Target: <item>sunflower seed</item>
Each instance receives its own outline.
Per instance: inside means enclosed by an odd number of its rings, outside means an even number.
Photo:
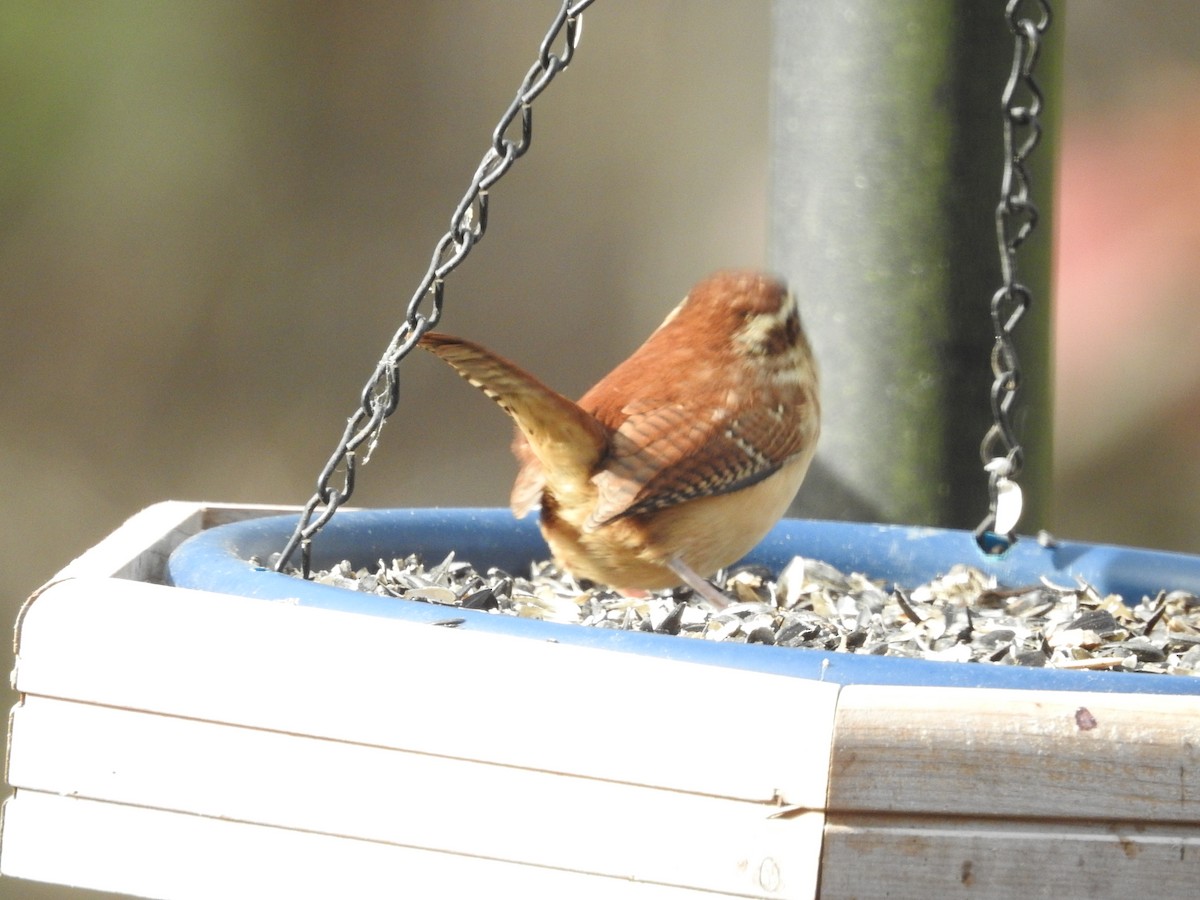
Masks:
[[[629,598],[611,589],[582,585],[551,561],[539,561],[523,576],[492,568],[482,574],[452,552],[427,569],[416,554],[379,562],[374,569],[356,569],[347,561],[312,576],[321,583],[392,598],[396,602],[423,602],[599,628],[646,631],[712,641],[757,643],[879,655],[1067,669],[1113,669],[1179,675],[1200,675],[1200,596],[1183,590],[1164,590],[1128,603],[1117,595],[1102,595],[1084,581],[1064,585],[1043,577],[1036,584],[1004,585],[974,567],[957,564],[929,582],[908,587],[887,584],[860,573],[844,573],[824,561],[794,557],[777,576],[761,567],[742,567],[717,573],[713,583],[735,601],[718,613],[683,587]]]

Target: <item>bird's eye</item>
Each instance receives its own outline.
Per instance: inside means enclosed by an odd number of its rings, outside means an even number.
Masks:
[[[793,310],[789,315],[786,322],[786,333],[789,344],[794,343],[799,337],[801,331],[801,327],[798,314]]]

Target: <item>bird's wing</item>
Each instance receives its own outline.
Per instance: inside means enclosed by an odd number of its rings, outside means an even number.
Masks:
[[[644,400],[624,407],[627,417],[613,435],[610,454],[593,480],[599,491],[599,502],[588,523],[593,528],[622,517],[643,513],[700,497],[731,492],[746,487],[772,474],[785,462],[802,451],[810,440],[798,423],[798,411],[780,405],[750,409],[734,416],[716,414],[706,417],[680,405]]]

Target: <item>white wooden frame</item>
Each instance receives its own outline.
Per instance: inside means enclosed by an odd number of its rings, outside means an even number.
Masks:
[[[280,511],[264,507],[163,502],[140,513],[62,572],[29,600],[18,626],[15,684],[22,698],[11,714],[7,778],[16,791],[4,808],[0,879],[24,878],[155,897],[313,896],[756,897],[1126,896],[1152,885],[1157,896],[1192,896],[1200,883],[1200,698],[1191,696],[847,686],[163,586],[164,559],[183,538],[218,523]]]

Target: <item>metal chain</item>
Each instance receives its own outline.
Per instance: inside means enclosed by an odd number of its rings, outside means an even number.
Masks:
[[[1033,76],[1043,37],[1051,22],[1050,0],[1037,0],[1037,18],[1019,15],[1024,0],[1008,0],[1005,15],[1015,38],[1012,68],[1001,99],[1004,119],[1003,139],[1005,159],[1000,200],[995,212],[996,232],[1003,284],[991,298],[991,316],[995,340],[991,355],[993,379],[990,395],[993,423],[982,440],[980,452],[989,485],[990,511],[975,531],[976,540],[984,551],[995,555],[1006,551],[1016,539],[1014,533],[1023,508],[1021,489],[1016,482],[1025,458],[1013,422],[1013,408],[1020,382],[1020,371],[1012,331],[1033,301],[1030,289],[1017,278],[1016,252],[1037,226],[1039,212],[1032,200],[1027,159],[1041,138],[1043,96]],[[1018,100],[1018,91],[1027,98]]]
[[[318,477],[316,491],[304,507],[294,531],[273,567],[280,572],[288,563],[298,546],[301,551],[301,570],[304,577],[310,577],[312,540],[354,492],[358,448],[368,443],[362,463],[368,462],[386,420],[396,409],[399,397],[398,364],[441,316],[445,277],[460,264],[483,237],[487,226],[489,191],[529,148],[532,136],[532,103],[571,61],[582,31],[581,13],[595,0],[565,0],[539,46],[538,57],[525,76],[515,96],[492,133],[492,142],[475,172],[467,190],[451,216],[449,230],[436,244],[428,269],[408,305],[405,318],[362,391],[359,406],[351,417],[336,448]],[[516,140],[508,134],[519,117],[520,136]],[[331,484],[339,471],[343,474],[340,488]],[[428,301],[429,312],[420,311]]]

